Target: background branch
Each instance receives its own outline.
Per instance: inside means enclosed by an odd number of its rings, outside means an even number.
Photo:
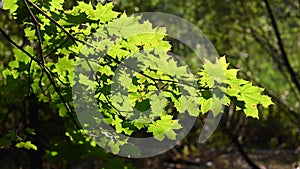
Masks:
[[[297,74],[296,74],[291,66],[286,53],[282,40],[281,36],[278,29],[276,21],[269,3],[268,0],[264,0],[264,1],[266,5],[267,10],[271,20],[273,28],[275,32],[278,43],[281,53],[282,58],[284,62],[284,64],[291,77],[291,78],[297,89],[300,94],[300,83],[297,77]]]

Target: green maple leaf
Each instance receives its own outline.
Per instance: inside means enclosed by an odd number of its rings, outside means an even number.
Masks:
[[[229,64],[227,63],[226,62],[226,57],[220,57],[218,60],[217,58],[215,63],[213,63],[205,58],[204,61],[203,69],[202,71],[198,73],[201,77],[200,80],[200,84],[205,87],[206,86],[211,88],[217,84],[215,83],[224,83],[234,79],[236,79],[238,69],[228,69]]]
[[[99,66],[98,71],[107,75],[108,76],[114,75],[114,72],[112,71],[110,66],[106,65],[102,66]]]
[[[246,114],[246,118],[247,117],[259,118],[258,114],[258,110],[256,106],[258,106],[254,104],[252,105],[253,107],[250,106],[248,109],[247,106],[245,110],[244,108],[244,113]]]
[[[96,19],[98,20],[99,18],[101,23],[105,23],[112,20],[113,19],[117,18],[117,16],[121,13],[114,11],[113,12],[113,7],[114,7],[113,3],[108,3],[104,5],[103,5],[100,3],[98,3],[96,7],[95,13],[93,18],[91,19]]]
[[[18,68],[19,68],[19,61],[15,60],[13,61],[12,61],[8,63],[9,67],[13,69]]]
[[[164,112],[165,112],[165,108],[167,104],[167,100],[164,96],[163,93],[159,93],[158,95],[154,93],[150,96],[151,106],[152,113],[150,114],[154,116],[152,117],[159,116]]]
[[[108,50],[107,54],[113,57],[114,58],[118,58],[116,57],[121,58],[129,55],[131,53],[128,51],[123,49],[123,46],[122,46],[118,44],[118,45],[113,46],[113,47]]]
[[[115,74],[119,77],[117,77],[118,79],[118,83],[127,90],[128,90],[132,81],[132,79],[131,79],[129,74],[124,71],[122,71],[118,73]]]
[[[126,39],[129,37],[142,33],[144,33],[152,30],[152,25],[148,22],[143,23],[145,24],[141,24],[137,21],[139,21],[141,17],[130,16],[129,18],[125,13],[121,15],[120,18],[116,19],[111,22],[108,23],[106,27],[110,35],[115,35],[123,37]]]
[[[208,98],[208,99],[201,97],[200,99],[201,107],[201,111],[202,113],[206,113],[211,110],[214,116],[217,116],[218,114],[223,112],[223,106],[225,102],[225,98],[218,98],[214,96],[212,98]]]
[[[152,132],[154,136],[154,138],[160,141],[161,141],[166,137],[172,140],[175,140],[177,135],[174,130],[179,129],[183,128],[182,127],[178,122],[178,120],[172,120],[172,116],[170,115],[163,115],[160,120],[158,120],[152,124],[149,125],[147,133],[148,132]]]
[[[66,71],[70,72],[72,75],[75,64],[75,61],[71,59],[66,58],[68,57],[62,57],[64,58],[59,58],[57,63],[56,65],[56,69],[58,73],[64,75]]]
[[[238,100],[244,101],[246,109],[244,111],[247,117],[250,116],[255,118],[259,118],[258,113],[257,104],[261,104],[260,103],[265,107],[267,107],[273,103],[270,98],[270,97],[263,95],[261,95],[261,93],[264,89],[261,88],[256,86],[252,86],[252,83],[249,82],[242,86],[240,90],[241,90],[241,93],[239,97],[238,96]]]
[[[60,104],[56,104],[56,106],[58,109],[59,115],[60,117],[64,117],[68,115],[68,112],[64,104],[62,103],[58,103]]]
[[[29,150],[32,149],[36,151],[37,151],[37,146],[31,143],[31,141],[22,142],[22,141],[18,143],[15,145],[17,148],[25,148]]]
[[[220,83],[224,83],[225,81],[225,72],[223,66],[225,66],[219,63],[220,62],[213,63],[208,60],[205,60],[204,68],[205,72],[203,75],[206,82],[209,88],[210,87],[214,87],[216,82]]]
[[[241,90],[241,92],[239,100],[245,101],[246,103],[253,104],[258,104],[260,100],[261,94],[260,94],[263,90],[263,89],[256,86],[252,86],[252,84],[250,83],[246,83],[248,84],[243,85],[240,90]]]
[[[182,96],[180,100],[180,105],[181,103],[180,109],[179,111],[181,112],[188,111],[189,115],[197,117],[199,114],[199,108],[197,104],[198,103],[196,103],[188,96]]]
[[[6,10],[10,10],[10,14],[14,15],[14,13],[18,8],[17,1],[19,0],[4,0],[3,3],[3,9]]]
[[[50,6],[50,11],[54,11],[52,12],[56,11],[58,13],[60,9],[62,11],[63,10],[63,6],[64,0],[51,0],[53,1],[49,2]]]
[[[79,76],[79,81],[78,81],[79,83],[84,85],[87,86],[86,90],[92,90],[96,87],[97,83],[97,82],[90,80],[88,76],[85,75],[80,73]]]
[[[24,62],[26,64],[30,62],[30,57],[29,57],[24,53],[20,50],[16,48],[14,48],[13,51],[15,57],[17,61]],[[28,53],[33,54],[33,49],[29,46],[27,46],[24,48]]]
[[[178,66],[176,61],[173,58],[169,57],[164,57],[166,58],[162,58],[159,60],[161,61],[157,63],[159,67],[160,68],[168,74],[173,76],[174,77],[182,77],[182,76],[187,74],[187,66]],[[162,57],[164,56],[160,56]]]
[[[270,105],[274,104],[269,96],[264,95],[262,96],[261,96],[260,100],[260,104],[264,105],[262,106],[264,107],[268,107]]]
[[[125,116],[129,118],[133,115],[132,114],[131,112],[133,111],[133,105],[130,101],[130,99],[126,96],[122,95],[119,93],[114,93],[112,97],[113,102],[112,103],[115,107],[116,108],[121,111],[122,112],[120,112],[122,116]]]
[[[140,129],[149,125],[151,121],[147,118],[140,118],[132,121],[135,127],[139,129],[140,131]]]
[[[130,127],[126,127],[126,128],[122,126],[122,124],[123,120],[121,119],[116,115],[113,117],[116,117],[112,120],[111,124],[114,126],[115,126],[116,130],[117,133],[121,133],[123,132],[128,135],[131,135],[133,131],[128,128]]]
[[[120,146],[117,144],[112,140],[110,140],[110,142],[109,140],[107,144],[111,149],[112,153],[117,154],[120,150]]]
[[[25,35],[28,39],[28,40],[32,41],[37,39],[36,32],[36,30],[35,29],[31,29],[31,27],[26,27],[24,30]]]
[[[223,113],[223,106],[226,102],[225,97],[219,98],[215,96],[212,97],[211,110],[214,116],[216,116],[220,113]]]

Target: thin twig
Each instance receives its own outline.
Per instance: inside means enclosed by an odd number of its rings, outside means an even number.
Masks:
[[[45,71],[46,76],[47,76],[50,81],[50,82],[54,88],[55,92],[58,94],[64,105],[67,110],[67,111],[75,125],[76,125],[77,129],[80,129],[80,127],[77,123],[75,118],[74,117],[72,113],[72,111],[69,105],[63,96],[60,90],[56,85],[55,81],[52,79],[51,75],[48,71],[47,69],[42,70]]]
[[[70,40],[69,36],[68,38],[64,40],[61,44],[58,44],[60,45],[56,47],[50,52],[45,56],[43,57],[46,58],[47,58],[53,54],[59,49],[66,43]]]
[[[31,70],[32,60],[31,58],[29,63],[28,70],[28,92],[27,97],[29,97],[30,96],[32,91],[31,88]]]
[[[134,112],[132,111],[123,111],[116,108],[109,100],[108,96],[106,95],[104,95],[108,104],[114,109],[116,110],[118,115],[122,117],[119,117],[123,120],[127,120],[125,119],[127,118],[122,115],[121,116],[121,112],[128,112],[126,113],[130,112]]]
[[[40,32],[40,28],[39,23],[37,19],[28,5],[27,1],[29,0],[23,0],[24,3],[30,15],[34,21],[35,28],[38,40],[39,48],[39,53],[41,58],[42,64],[40,64],[44,67],[45,65],[45,61],[43,55],[42,40]]]
[[[57,80],[65,86],[66,86],[68,85],[64,83],[60,78],[60,77],[53,72],[47,67],[45,67],[50,73],[51,75],[57,79],[59,79]]]
[[[42,63],[38,65],[41,67],[42,71],[42,76],[40,77],[42,78],[44,73],[45,73],[56,92],[59,96],[67,110],[73,121],[78,129],[80,129],[80,128],[72,114],[72,110],[70,108],[68,104],[62,95],[60,90],[56,85],[55,81],[53,80],[50,72],[52,72],[47,69],[45,65],[45,61],[43,55],[42,42],[40,34],[39,23],[35,16],[28,5],[27,1],[28,2],[41,13],[53,22],[65,32],[72,38],[73,37],[72,35],[70,36],[69,32],[68,32],[52,18],[45,13],[37,6],[35,4],[28,0],[23,0],[24,3],[28,11],[33,19],[35,23],[35,27],[37,32],[39,47],[40,56],[42,61]],[[45,94],[42,87],[41,83],[41,78],[39,83],[39,84],[43,94]],[[73,42],[77,45],[75,41]]]
[[[0,28],[0,32],[4,37],[9,42],[18,49],[20,50],[25,54],[31,58],[29,59],[31,59],[37,63],[40,64],[40,61],[38,60],[28,52],[12,40],[5,32],[2,28]]]
[[[134,68],[128,65],[124,64],[124,66],[138,73],[139,74],[144,76],[155,82],[156,85],[156,81],[164,82],[168,82],[173,83],[180,84],[195,88],[200,89],[210,89],[208,88],[200,88],[197,86],[195,86],[191,83],[190,83],[183,81],[178,81],[169,79],[165,79],[155,78],[148,75],[141,71],[137,70]],[[88,45],[88,47],[91,47],[97,50],[97,48],[90,44],[84,41],[83,41],[76,39],[76,41],[80,42],[86,45]],[[118,64],[121,64],[122,62],[111,56],[107,55],[108,57]]]
[[[43,95],[47,97],[47,95],[44,90],[43,88],[42,79],[44,76],[44,71],[42,71],[39,81],[39,86],[41,90],[41,91],[43,94]]]

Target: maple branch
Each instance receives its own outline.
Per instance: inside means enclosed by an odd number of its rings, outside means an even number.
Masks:
[[[44,71],[55,91],[59,96],[67,110],[68,113],[75,125],[77,129],[79,129],[81,128],[77,123],[76,119],[74,117],[71,109],[69,105],[65,99],[60,91],[60,90],[57,86],[55,82],[52,78],[51,75],[46,68],[42,66],[39,60],[38,60],[33,56],[25,50],[20,46],[13,41],[5,32],[2,28],[0,28],[0,32],[5,38],[9,42],[14,46],[20,50],[34,61],[39,65],[42,70],[43,71]]]

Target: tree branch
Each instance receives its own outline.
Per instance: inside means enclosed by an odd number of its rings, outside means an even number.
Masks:
[[[29,53],[20,46],[13,41],[5,32],[2,28],[0,28],[0,32],[5,38],[8,41],[14,46],[20,50],[24,53],[39,65],[42,70],[43,71],[44,71],[55,91],[59,96],[67,110],[68,113],[75,125],[77,129],[78,129],[82,128],[77,124],[77,122],[72,113],[72,111],[69,105],[64,98],[60,90],[56,85],[55,81],[52,79],[51,75],[46,68],[41,65],[40,61],[35,58]]]
[[[283,58],[284,64],[291,77],[291,78],[297,89],[300,94],[300,83],[297,78],[297,74],[296,74],[291,66],[286,53],[281,37],[280,33],[279,32],[275,18],[272,12],[272,10],[269,4],[268,0],[264,0],[268,12],[272,23],[273,28],[275,32],[277,40],[278,40],[278,44],[280,49],[282,58]]]
[[[37,19],[28,5],[27,1],[29,0],[23,0],[24,3],[30,15],[34,21],[35,28],[37,35],[39,47],[39,53],[41,58],[42,64],[40,65],[44,67],[45,65],[45,61],[43,55],[42,40],[40,32],[40,28],[39,23]]]

